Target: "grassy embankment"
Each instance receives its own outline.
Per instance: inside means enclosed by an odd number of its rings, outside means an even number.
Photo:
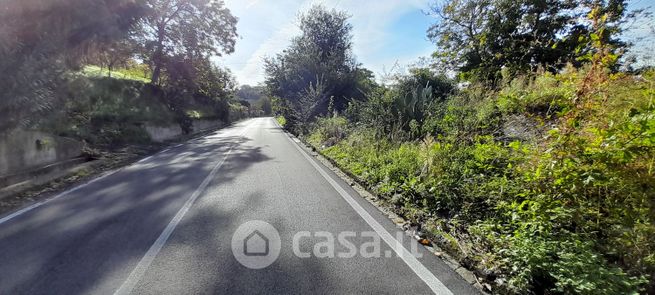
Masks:
[[[145,129],[145,125],[165,126],[190,124],[190,120],[221,120],[226,122],[239,119],[248,113],[239,105],[226,102],[222,105],[217,102],[206,99],[168,97],[163,89],[148,84],[150,81],[140,68],[114,70],[109,78],[107,69],[89,65],[80,72],[73,75],[67,84],[60,90],[58,106],[51,114],[42,119],[41,128],[54,133],[83,140],[92,145],[110,145],[141,144],[151,142]]]
[[[428,119],[426,123],[434,133],[419,141],[397,141],[375,135],[376,131],[341,117],[320,118],[306,139],[320,151],[358,179],[410,221],[421,225],[434,242],[457,256],[462,264],[474,269],[500,293],[619,294],[654,291],[655,261],[655,72],[651,71],[639,76],[616,74],[594,85],[585,85],[584,74],[575,70],[560,75],[544,74],[533,80],[517,79],[495,93],[473,86],[452,95],[443,103],[441,115]]]

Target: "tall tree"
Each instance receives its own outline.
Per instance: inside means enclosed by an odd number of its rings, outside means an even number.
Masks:
[[[268,58],[265,63],[266,77],[266,85],[271,94],[288,100],[295,110],[303,114],[299,117],[309,118],[313,115],[324,113],[327,109],[332,97],[336,110],[344,110],[351,98],[360,99],[364,97],[362,89],[371,86],[365,79],[371,72],[360,68],[352,53],[352,26],[348,21],[349,17],[346,13],[335,10],[329,10],[318,4],[299,16],[299,24],[302,34],[292,39],[291,44],[286,50],[272,58]],[[308,104],[306,96],[311,96],[312,103]],[[319,96],[317,90],[319,85],[321,91]],[[311,104],[311,110],[305,108]]]
[[[182,54],[191,59],[196,58],[206,58],[212,55],[228,54],[233,52],[237,36],[236,29],[237,20],[225,6],[223,1],[211,0],[146,0],[151,12],[143,22],[144,28],[143,33],[140,39],[144,50],[145,59],[149,61],[152,69],[152,81],[156,84],[160,83],[161,73],[164,68],[168,58]]]
[[[542,1],[528,0],[451,0],[441,4],[433,4],[431,11],[439,18],[439,22],[429,28],[428,35],[438,46],[435,56],[455,70],[472,74],[486,80],[494,81],[500,78],[501,71],[504,67],[511,75],[533,71],[539,67],[555,72],[567,63],[581,64],[580,57],[584,56],[589,49],[586,39],[592,30],[591,25],[585,18],[592,8],[598,6],[609,13],[611,21],[617,23],[624,17],[625,0],[546,0]],[[615,37],[618,27],[613,26],[614,31],[609,29],[605,32]]]
[[[105,44],[124,38],[145,11],[138,0],[6,0],[0,2],[0,71],[3,75],[0,84],[0,134],[17,126],[31,124],[37,118],[34,114],[52,109],[58,85],[62,84],[66,71],[78,67],[80,60],[91,47],[98,44]]]
[[[98,44],[95,48],[90,50],[91,51],[88,55],[87,62],[97,65],[108,70],[108,77],[111,77],[112,71],[118,67],[126,66],[135,55],[135,49],[133,44],[130,39],[123,39],[107,44]]]

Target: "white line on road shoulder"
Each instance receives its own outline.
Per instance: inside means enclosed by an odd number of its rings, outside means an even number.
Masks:
[[[192,194],[182,207],[176,214],[145,254],[121,286],[115,291],[114,295],[125,295],[131,293],[152,263],[185,215],[190,209],[196,200],[214,178],[216,174],[231,153],[236,144],[229,149],[221,160],[212,169],[208,175],[199,186]],[[249,129],[250,125],[251,124],[244,126],[244,130],[239,136],[243,136]]]
[[[0,225],[11,220],[28,212],[35,209],[40,207],[50,202],[76,191],[113,174],[132,165],[128,165],[128,166],[117,168],[101,175],[85,183],[79,185],[56,195],[55,196],[39,202],[33,204],[21,209],[1,218],[0,219]],[[167,152],[173,148],[183,146],[183,143],[181,143],[161,151],[155,154],[142,159],[136,162],[135,164],[142,164],[150,159],[155,155]]]
[[[143,163],[147,161],[153,157],[153,155],[149,156],[138,161],[137,163]]]
[[[123,168],[118,168],[118,169],[108,172],[102,175],[87,182],[65,191],[45,200],[35,203],[29,206],[19,210],[0,219],[0,225],[13,219],[21,215],[46,204],[57,199],[74,192],[91,184],[109,176],[117,172]]]
[[[291,137],[287,136],[289,140],[312,165],[345,200],[378,234],[397,254],[429,287],[435,294],[453,295],[453,293],[430,271],[412,254],[381,225],[334,180],[329,176],[325,170],[316,163],[307,152],[300,147]]]

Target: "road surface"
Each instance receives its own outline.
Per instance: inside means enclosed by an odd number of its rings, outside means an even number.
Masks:
[[[273,118],[258,118],[244,121],[206,136],[169,149],[40,203],[0,218],[0,294],[161,294],[314,293],[318,294],[371,293],[416,294],[478,294],[475,290],[439,259],[422,248],[418,248],[419,258],[402,254],[412,250],[410,239],[402,240],[392,222],[353,191],[349,186],[312,158],[278,127]],[[267,267],[260,269],[247,268],[234,258],[232,236],[240,225],[251,220],[259,220],[269,223],[280,233],[280,256]],[[334,252],[341,253],[348,247],[338,243],[338,235],[344,232],[354,233],[350,240],[357,248],[355,257],[320,257],[313,252],[320,242],[331,241],[325,236],[334,235]],[[365,257],[359,252],[376,239],[364,235],[365,231],[378,235],[381,257]]]

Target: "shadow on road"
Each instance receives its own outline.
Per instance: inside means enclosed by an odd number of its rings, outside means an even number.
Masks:
[[[164,228],[218,162],[222,160],[226,152],[231,149],[231,153],[217,172],[217,176],[210,184],[210,188],[229,182],[250,166],[270,159],[261,153],[260,147],[248,146],[249,138],[237,136],[214,139],[210,137],[186,146],[155,155],[151,159],[125,168],[117,173],[98,181],[22,216],[0,227],[0,294],[94,293],[116,289],[127,275],[116,270],[132,270]]]

